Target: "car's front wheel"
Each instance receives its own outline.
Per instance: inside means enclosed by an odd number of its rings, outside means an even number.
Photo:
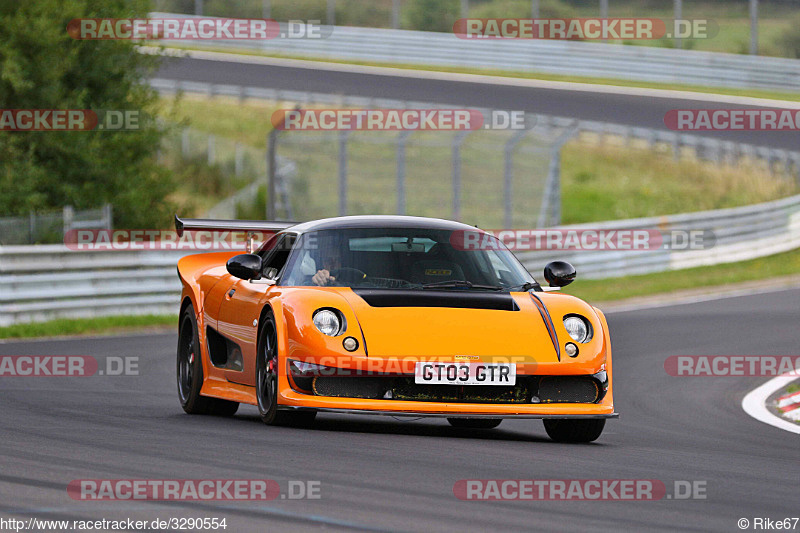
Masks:
[[[220,416],[232,416],[238,410],[239,404],[235,402],[202,396],[199,394],[203,383],[203,372],[200,347],[198,336],[196,317],[192,306],[188,306],[181,316],[179,327],[179,338],[177,352],[177,383],[180,403],[185,412],[191,414],[208,414]]]
[[[479,429],[493,429],[500,425],[503,419],[491,419],[475,418],[471,419],[467,418],[447,418],[448,422],[454,427],[458,428]]]
[[[605,419],[544,419],[544,426],[547,433],[552,439],[558,442],[563,442],[582,443],[591,442],[599,438],[604,428],[605,423]]]
[[[288,412],[278,410],[278,372],[279,366],[277,330],[274,317],[271,312],[267,312],[262,321],[262,326],[259,336],[256,365],[256,394],[259,413],[263,422],[269,425],[306,425],[312,423],[316,415],[315,411]]]

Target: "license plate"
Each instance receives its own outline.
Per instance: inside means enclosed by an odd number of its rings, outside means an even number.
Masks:
[[[514,386],[516,381],[516,364],[488,363],[459,363],[437,362],[416,362],[415,367],[415,384],[478,385],[495,385]]]

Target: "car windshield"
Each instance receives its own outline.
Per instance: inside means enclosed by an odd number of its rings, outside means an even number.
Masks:
[[[466,246],[464,242],[475,242],[464,238],[465,232],[418,228],[355,228],[351,229],[324,230],[303,234],[297,241],[281,279],[281,286],[342,286],[358,288],[466,290],[490,290],[494,291],[527,290],[536,282],[513,255],[494,237],[479,231],[465,233],[480,237],[480,246]]]

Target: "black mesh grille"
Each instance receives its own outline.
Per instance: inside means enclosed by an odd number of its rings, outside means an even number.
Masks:
[[[599,388],[596,381],[592,378],[580,376],[548,376],[541,379],[539,383],[538,397],[542,403],[594,403],[598,398],[599,392]]]

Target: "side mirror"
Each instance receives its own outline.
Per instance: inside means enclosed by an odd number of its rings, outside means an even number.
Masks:
[[[562,261],[555,261],[547,264],[544,269],[544,277],[545,279],[551,287],[563,287],[570,284],[576,277],[576,269],[570,263]]]
[[[228,272],[235,277],[246,280],[260,279],[261,275],[262,263],[261,257],[255,254],[241,254],[233,257],[228,260],[226,266]]]

